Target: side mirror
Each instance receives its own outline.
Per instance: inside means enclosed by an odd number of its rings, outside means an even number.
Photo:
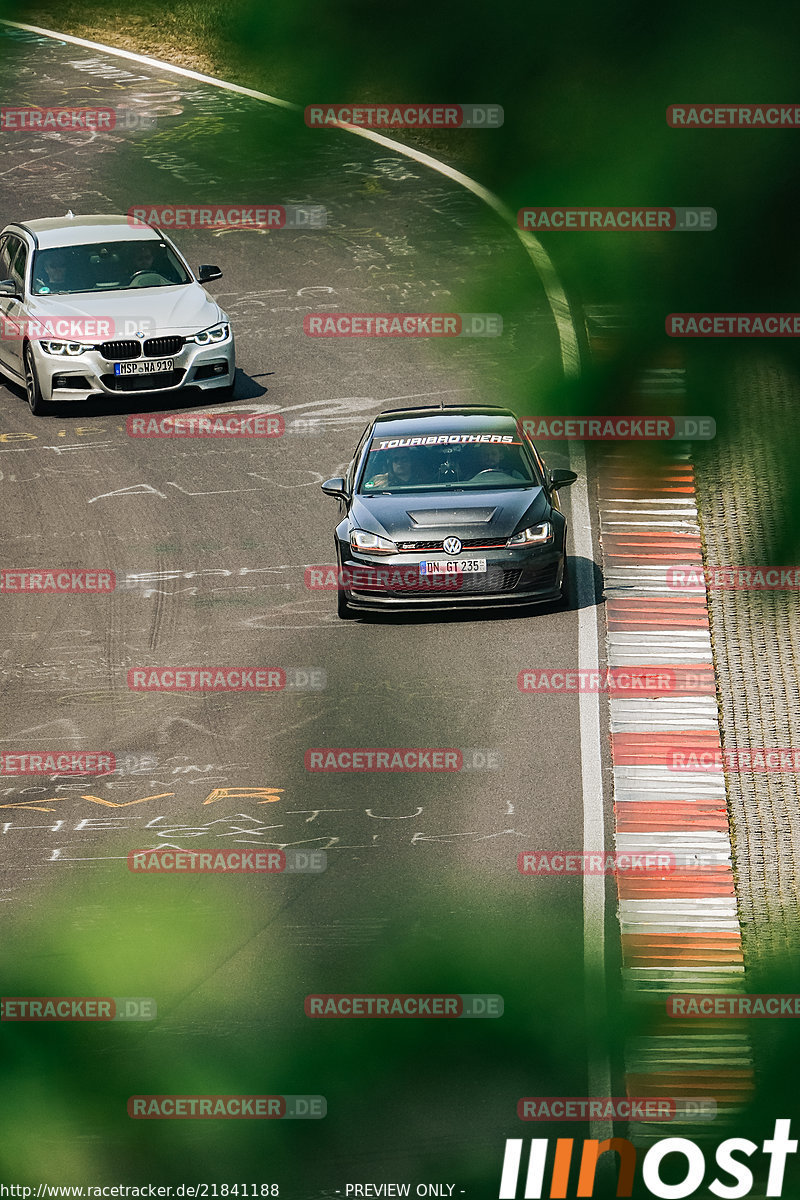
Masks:
[[[222,277],[222,271],[217,265],[200,265],[198,272],[198,280],[201,284],[215,280]]]
[[[0,281],[0,296],[13,297],[19,297],[17,286],[13,280]]]
[[[341,500],[345,500],[349,497],[346,489],[344,477],[335,477],[326,481],[320,485],[325,494]]]
[[[568,486],[577,481],[578,475],[574,472],[570,470],[559,469],[551,472],[551,490],[557,490],[562,487]]]

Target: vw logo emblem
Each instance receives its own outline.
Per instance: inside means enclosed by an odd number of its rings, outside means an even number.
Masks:
[[[449,555],[453,556],[459,554],[462,548],[462,542],[456,537],[449,537],[443,541],[443,550]]]

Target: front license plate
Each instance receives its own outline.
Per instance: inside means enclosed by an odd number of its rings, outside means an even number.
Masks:
[[[485,573],[487,569],[487,559],[443,560],[430,560],[422,561],[419,566],[420,575],[441,575],[471,573]]]
[[[124,362],[118,362],[114,364],[114,372],[116,376],[125,375],[148,374],[172,371],[174,367],[174,359],[153,359]]]

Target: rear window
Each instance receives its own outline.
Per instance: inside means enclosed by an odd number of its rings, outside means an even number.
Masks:
[[[361,494],[391,494],[411,491],[502,490],[539,486],[541,482],[525,445],[516,434],[476,433],[415,435],[395,438],[375,434],[360,479],[358,490]]]

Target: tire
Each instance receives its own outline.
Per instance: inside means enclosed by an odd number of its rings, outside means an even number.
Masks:
[[[345,620],[350,620],[355,619],[356,614],[347,601],[345,593],[341,587],[337,587],[337,614],[340,619]]]
[[[26,396],[31,413],[36,416],[46,415],[50,410],[50,404],[43,399],[37,375],[32,348],[28,345],[25,349],[24,356]]]

